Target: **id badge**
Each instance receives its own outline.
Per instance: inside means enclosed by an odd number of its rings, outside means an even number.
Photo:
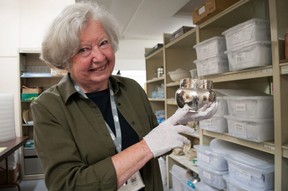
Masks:
[[[129,178],[125,184],[118,189],[118,191],[137,191],[145,186],[143,182],[142,178],[139,171],[136,172],[136,173]]]

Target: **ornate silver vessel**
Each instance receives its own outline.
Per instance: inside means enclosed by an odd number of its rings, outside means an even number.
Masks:
[[[188,105],[190,109],[191,112],[196,112],[203,108],[204,110],[203,106],[207,104],[210,104],[216,100],[216,95],[214,91],[212,90],[213,84],[213,82],[209,80],[203,80],[197,79],[185,78],[180,81],[180,88],[176,91],[175,96],[178,107],[182,108],[186,105]]]

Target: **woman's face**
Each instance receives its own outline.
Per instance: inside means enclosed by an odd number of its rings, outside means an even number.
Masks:
[[[71,58],[70,63],[68,70],[70,73],[73,80],[83,89],[85,93],[100,91],[108,88],[109,77],[112,73],[115,65],[115,54],[109,39],[102,25],[99,21],[89,20],[85,26],[80,33],[80,46],[78,52]]]

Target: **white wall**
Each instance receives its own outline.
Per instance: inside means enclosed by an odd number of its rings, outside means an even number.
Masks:
[[[18,137],[21,133],[21,129],[20,126],[21,122],[20,109],[20,86],[18,58],[18,49],[39,49],[40,47],[42,38],[47,27],[52,20],[66,5],[74,3],[74,0],[0,0],[0,24],[1,28],[0,33],[0,65],[2,69],[0,77],[0,93],[9,93],[14,95],[15,115],[16,133]],[[121,70],[122,75],[135,78],[142,86],[145,80],[145,70],[144,47],[153,47],[157,42],[156,41],[128,39],[124,39],[120,41],[120,48],[116,55],[117,60],[115,70]]]

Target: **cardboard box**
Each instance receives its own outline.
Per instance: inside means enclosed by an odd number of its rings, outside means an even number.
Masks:
[[[0,174],[0,184],[11,183],[16,183],[20,176],[20,166],[19,163],[15,169],[8,170],[8,181],[6,181],[6,169],[2,169],[1,167]]]
[[[187,32],[194,28],[195,27],[183,26],[182,27],[173,33],[171,35],[169,38],[169,42],[173,41],[174,40]]]
[[[43,89],[39,87],[31,88],[30,88],[26,86],[22,86],[22,94],[30,94],[34,93],[39,94],[41,93]]]
[[[202,23],[212,17],[221,12],[230,6],[240,0],[224,0],[226,1],[220,0],[205,0],[201,6],[195,9],[192,13],[192,19],[194,24],[198,25]]]

